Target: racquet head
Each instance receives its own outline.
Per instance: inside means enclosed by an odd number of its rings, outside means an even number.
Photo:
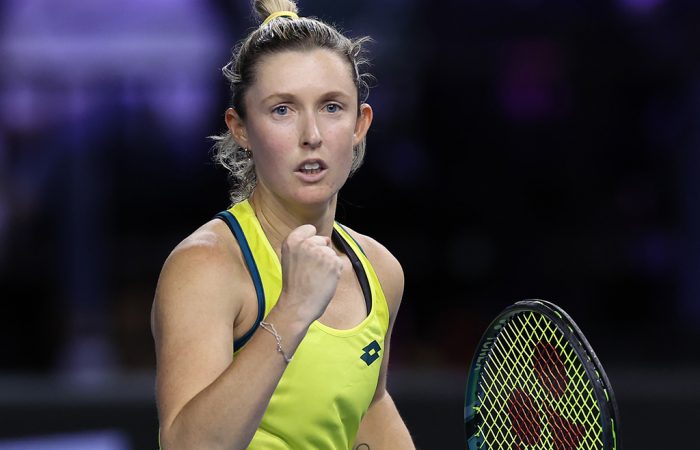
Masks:
[[[582,332],[567,313],[555,304],[542,300],[522,300],[508,307],[493,321],[483,335],[474,355],[468,376],[464,413],[467,446],[471,450],[620,450],[618,409],[610,382],[597,357]]]

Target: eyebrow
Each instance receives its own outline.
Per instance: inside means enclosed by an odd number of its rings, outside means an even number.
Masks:
[[[278,99],[283,100],[292,100],[296,99],[296,95],[291,93],[283,92],[277,92],[279,93],[274,93],[266,97],[262,100],[265,104],[269,101]],[[341,97],[349,99],[352,97],[345,92],[341,91],[330,91],[322,94],[319,98],[328,98]]]

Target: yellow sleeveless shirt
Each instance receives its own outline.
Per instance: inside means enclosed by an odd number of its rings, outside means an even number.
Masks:
[[[325,450],[350,449],[353,443],[361,420],[367,411],[376,389],[383,356],[384,342],[389,322],[388,306],[377,276],[361,248],[337,221],[334,225],[333,240],[339,248],[343,249],[352,262],[367,303],[368,315],[361,323],[350,329],[342,330],[331,328],[317,321],[313,322],[297,349],[274,392],[260,424],[249,447],[250,450],[304,450],[308,449]],[[259,324],[277,302],[282,286],[281,265],[248,201],[244,201],[217,215],[229,225],[241,248],[257,293],[258,315],[255,325],[243,336],[234,342],[234,356],[257,329]]]

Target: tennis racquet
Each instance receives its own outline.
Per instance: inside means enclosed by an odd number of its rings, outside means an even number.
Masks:
[[[612,388],[600,362],[582,332],[567,313],[553,303],[542,300],[522,300],[508,307],[493,321],[483,335],[474,355],[468,377],[464,411],[467,445],[470,450],[620,450],[618,410]]]

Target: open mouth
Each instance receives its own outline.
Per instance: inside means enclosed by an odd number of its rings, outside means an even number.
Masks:
[[[323,164],[319,161],[307,161],[300,166],[297,170],[298,171],[305,174],[316,174],[321,172],[325,168]]]

